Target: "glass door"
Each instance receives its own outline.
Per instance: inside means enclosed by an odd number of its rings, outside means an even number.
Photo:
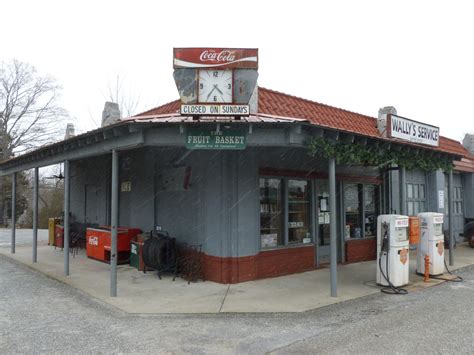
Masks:
[[[318,251],[319,258],[324,260],[329,257],[330,249],[330,216],[329,193],[329,186],[327,180],[318,180],[315,182],[316,192],[316,215],[317,229]]]

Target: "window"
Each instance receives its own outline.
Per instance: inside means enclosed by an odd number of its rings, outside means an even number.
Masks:
[[[418,213],[426,211],[426,203],[425,199],[426,195],[425,189],[425,185],[421,183],[420,184],[412,183],[406,183],[407,191],[407,212],[409,216],[417,215]]]
[[[282,197],[283,193],[282,188],[282,180],[270,178],[260,178],[260,225],[261,247],[273,247],[281,245],[284,245],[284,236],[282,226],[283,211],[282,204]]]
[[[303,243],[303,239],[310,238],[309,223],[310,208],[309,193],[309,186],[308,181],[302,180],[288,180],[288,243]]]
[[[345,219],[345,238],[353,238],[372,237],[376,236],[377,220],[379,213],[379,186],[368,184],[360,184],[348,183],[344,185],[344,197]]]
[[[360,200],[360,189],[358,184],[349,183],[344,185],[344,199],[345,209],[346,229],[345,234],[346,238],[362,238],[362,227],[360,211],[361,211]]]
[[[303,243],[307,243],[311,242],[310,222],[310,183],[306,180],[271,178],[260,178],[260,225],[261,247],[268,248]],[[289,215],[286,222],[287,230],[285,230],[285,215]],[[289,197],[285,206],[285,193]]]
[[[376,236],[377,221],[377,217],[379,213],[379,205],[378,186],[374,185],[363,185],[364,193],[364,232],[366,237],[371,237]]]
[[[462,215],[463,213],[463,191],[462,187],[454,187],[454,194],[453,192],[454,198],[453,197],[454,204],[454,214]]]

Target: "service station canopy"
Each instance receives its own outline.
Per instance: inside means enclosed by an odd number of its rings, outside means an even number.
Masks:
[[[427,150],[440,157],[448,157],[454,160],[460,160],[463,156],[442,151],[442,150],[408,142],[395,141],[389,138],[378,138],[362,136],[348,132],[315,125],[304,119],[278,117],[265,114],[250,115],[237,121],[232,117],[202,117],[197,120],[191,116],[183,116],[179,114],[135,117],[55,143],[43,147],[0,163],[0,176],[35,168],[59,163],[68,160],[73,161],[106,154],[110,154],[113,150],[122,151],[148,146],[153,147],[179,147],[191,149],[219,149],[219,146],[231,145],[230,149],[240,150],[249,147],[270,147],[307,148],[306,143],[313,137],[322,137],[365,145],[382,144],[397,150],[403,149],[412,151]],[[207,137],[212,135],[213,138],[198,138],[194,139],[189,137]],[[230,133],[210,133],[227,131]]]

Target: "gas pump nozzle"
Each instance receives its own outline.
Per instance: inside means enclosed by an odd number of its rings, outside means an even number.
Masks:
[[[390,241],[389,224],[387,222],[383,222],[382,224],[383,236],[381,250],[381,252],[384,252],[388,254],[389,249]]]

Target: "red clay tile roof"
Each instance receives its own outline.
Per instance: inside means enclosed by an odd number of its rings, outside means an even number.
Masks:
[[[474,173],[474,158],[463,158],[459,161],[454,161],[455,170],[458,171],[465,172]]]
[[[265,88],[259,87],[258,96],[258,113],[282,117],[287,117],[305,119],[315,125],[327,128],[335,129],[375,138],[383,138],[377,128],[377,119],[372,117],[330,106]],[[466,157],[472,157],[468,151],[457,141],[441,136],[439,148],[422,147],[430,149],[434,149]],[[179,112],[181,102],[177,100],[142,113],[136,116],[147,116],[169,114],[175,114]]]

